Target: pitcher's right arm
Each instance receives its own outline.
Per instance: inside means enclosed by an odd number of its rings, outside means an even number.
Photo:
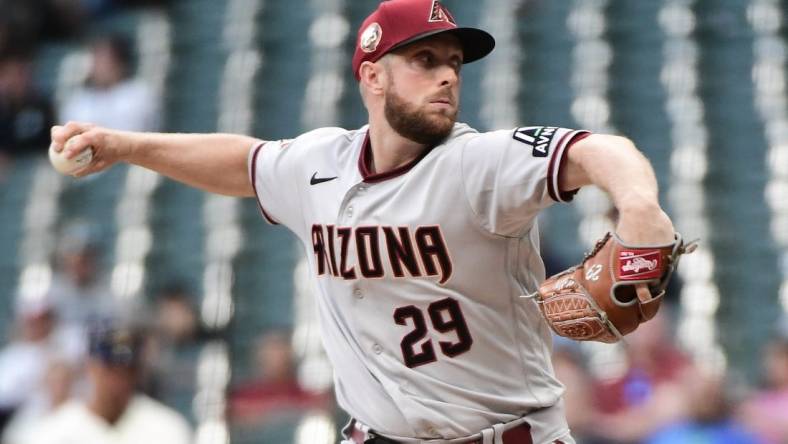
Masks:
[[[93,157],[91,164],[76,173],[75,177],[83,177],[106,169],[119,162],[124,162],[144,167],[183,183],[208,192],[232,196],[245,197],[255,196],[249,177],[247,162],[249,151],[263,141],[248,136],[229,134],[196,134],[128,132],[99,127],[89,123],[70,122],[62,126],[54,126],[51,131],[53,148],[57,151],[65,150],[67,158],[72,158],[88,147],[92,147]]]

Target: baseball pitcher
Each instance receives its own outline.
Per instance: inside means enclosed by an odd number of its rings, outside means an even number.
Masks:
[[[90,164],[75,175],[83,177],[122,162],[140,165],[209,192],[257,198],[265,220],[291,229],[303,243],[316,287],[324,345],[334,367],[338,403],[352,418],[344,432],[344,443],[573,443],[562,406],[562,387],[551,367],[551,331],[577,339],[613,341],[635,328],[621,329],[599,300],[612,297],[611,309],[632,309],[634,326],[648,318],[683,247],[657,200],[657,184],[650,164],[628,139],[551,126],[532,126],[481,133],[457,121],[462,65],[482,58],[494,49],[494,37],[482,30],[457,26],[451,13],[438,0],[390,0],[381,3],[359,28],[352,68],[370,118],[360,129],[320,128],[289,140],[267,141],[236,135],[157,134],[122,132],[74,122],[52,128],[53,148],[71,159],[90,147],[94,153]],[[555,202],[569,202],[580,187],[593,184],[608,192],[621,216],[615,231],[593,255],[540,289],[544,277],[536,215]]]

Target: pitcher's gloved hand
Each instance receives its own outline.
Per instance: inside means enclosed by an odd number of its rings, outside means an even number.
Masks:
[[[680,235],[676,232],[674,242],[666,245],[650,246],[626,246],[616,234],[607,233],[585,257],[582,263],[555,275],[543,282],[535,296],[538,304],[549,325],[558,335],[581,341],[617,342],[637,328],[639,324],[652,318],[657,312],[669,281],[678,264],[681,255],[693,252],[697,246],[697,241],[685,243]]]

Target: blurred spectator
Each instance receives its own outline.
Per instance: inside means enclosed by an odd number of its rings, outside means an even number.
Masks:
[[[28,55],[8,55],[0,58],[0,163],[7,162],[10,157],[25,154],[46,152],[49,144],[49,130],[54,121],[53,108],[48,99],[34,91],[32,84],[32,64]]]
[[[13,416],[2,437],[2,444],[22,444],[31,440],[37,432],[38,425],[42,419],[53,412],[70,399],[73,393],[72,389],[77,375],[74,363],[54,357],[49,362],[43,383],[43,390],[39,391],[28,400]]]
[[[196,342],[204,333],[201,328],[196,310],[194,306],[194,297],[186,285],[178,282],[172,282],[162,287],[155,299],[156,309],[156,322],[158,337],[172,345],[181,345]]]
[[[96,19],[116,11],[121,7],[136,6],[150,6],[163,5],[167,0],[0,0],[0,10],[4,13],[0,14],[0,57],[10,52],[22,50],[31,54],[44,39],[61,39],[78,37]]]
[[[11,54],[32,54],[37,46],[44,23],[40,8],[41,1],[31,0],[0,0],[0,9],[2,13],[0,17],[0,59]]]
[[[638,443],[666,425],[688,417],[685,384],[693,366],[688,357],[677,348],[670,335],[668,307],[664,306],[652,320],[643,324],[633,333],[627,337],[628,346],[624,347],[627,367],[625,374],[620,377],[598,382],[595,397],[600,413],[597,418],[596,431],[609,443]]]
[[[61,322],[73,328],[84,330],[90,322],[123,314],[123,310],[117,307],[118,303],[112,296],[109,286],[101,276],[99,268],[99,258],[100,250],[97,236],[92,226],[82,222],[73,222],[64,228],[56,253],[56,270],[50,290],[49,298],[54,305]]]
[[[165,4],[167,0],[15,0],[39,3],[40,11],[44,11],[46,17],[45,26],[45,37],[52,38],[64,38],[78,36],[85,27],[92,21],[115,12],[124,7],[145,6],[153,6]]]
[[[63,405],[39,424],[38,432],[29,442],[35,444],[62,444],[78,442],[84,444],[147,444],[152,443],[185,444],[190,442],[192,433],[187,421],[178,413],[158,402],[139,393],[137,389],[138,378],[142,370],[142,349],[144,337],[138,329],[124,325],[113,324],[97,326],[91,329],[89,340],[89,358],[87,364],[88,378],[92,387],[86,400],[72,400]]]
[[[98,37],[91,45],[92,64],[86,85],[65,101],[60,111],[59,116],[61,121],[89,121],[101,126],[130,131],[154,131],[159,129],[160,118],[159,113],[159,99],[147,83],[132,77],[133,49],[129,39],[120,35]]]
[[[16,318],[18,325],[17,336],[0,351],[0,431],[17,409],[46,390],[43,384],[48,366],[53,357],[59,357],[75,364],[81,357],[84,350],[84,344],[78,334],[57,327],[57,316],[50,302],[44,298],[20,298],[17,303]]]
[[[80,35],[83,29],[87,27],[92,11],[90,8],[92,3],[100,5],[104,0],[36,0],[33,2],[38,4],[39,14],[44,17],[44,21],[42,31],[42,37],[46,38],[55,39],[72,38]]]
[[[724,376],[711,374],[704,372],[694,372],[692,383],[685,386],[689,413],[689,418],[663,428],[653,436],[646,440],[646,444],[757,444],[761,442],[752,432],[748,430],[740,423],[732,419],[733,401],[730,394],[731,381],[727,380]]]
[[[196,364],[206,335],[201,327],[194,304],[194,298],[191,292],[185,285],[174,282],[166,285],[160,290],[154,300],[155,314],[155,334],[152,340],[152,384],[151,391],[154,396],[183,413],[190,412],[196,384]]]
[[[765,347],[763,355],[763,364],[765,376],[765,389],[751,398],[741,408],[741,419],[761,436],[770,444],[779,444],[788,443],[788,319],[784,319],[784,325],[778,331],[775,339]]]
[[[254,353],[258,374],[255,380],[240,384],[231,393],[231,417],[234,422],[243,425],[253,425],[276,420],[277,414],[285,417],[294,413],[301,414],[305,409],[312,408],[322,409],[327,407],[328,397],[324,394],[311,393],[303,389],[297,380],[290,335],[280,331],[273,331],[263,335],[258,339]]]

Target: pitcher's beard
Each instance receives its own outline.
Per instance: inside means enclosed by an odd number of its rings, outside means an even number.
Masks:
[[[458,109],[447,114],[429,113],[407,102],[392,89],[387,93],[384,108],[384,114],[390,126],[402,136],[423,145],[430,146],[437,145],[449,136],[457,117]]]

